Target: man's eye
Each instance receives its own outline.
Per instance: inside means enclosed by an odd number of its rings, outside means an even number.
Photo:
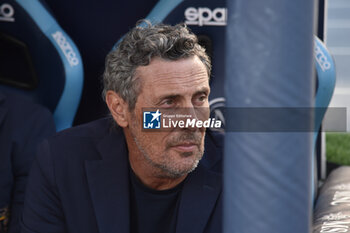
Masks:
[[[208,97],[204,95],[199,97],[199,101],[203,101],[202,102],[206,100],[207,98]]]
[[[163,101],[162,105],[169,106],[173,105],[174,104],[174,100],[172,99],[167,99]]]
[[[201,103],[205,102],[207,99],[207,95],[200,95],[197,99],[198,102]]]
[[[204,94],[203,94],[196,96],[193,100],[193,105],[195,106],[199,106],[199,107],[204,105],[207,101],[208,100],[208,96]]]

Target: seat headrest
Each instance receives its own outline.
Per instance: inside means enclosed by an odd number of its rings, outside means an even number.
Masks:
[[[36,0],[8,0],[0,4],[0,46],[5,47],[0,56],[0,74],[1,90],[19,92],[26,95],[50,109],[53,113],[55,119],[57,131],[71,126],[79,103],[82,90],[83,80],[83,70],[82,61],[78,50],[74,43],[59,25],[54,18],[40,1]]]

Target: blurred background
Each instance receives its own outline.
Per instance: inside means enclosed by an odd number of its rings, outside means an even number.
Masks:
[[[326,19],[325,23],[326,33],[325,41],[330,52],[333,56],[335,60],[337,80],[336,81],[336,85],[330,107],[347,107],[347,133],[326,133],[326,148],[327,160],[336,163],[350,165],[350,126],[349,122],[350,114],[349,110],[350,108],[350,1],[346,0],[328,0],[326,7]]]

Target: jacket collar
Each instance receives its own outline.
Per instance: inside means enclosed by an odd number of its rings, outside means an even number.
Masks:
[[[94,208],[100,232],[103,233],[115,232],[124,233],[129,233],[130,215],[129,204],[130,200],[129,193],[129,178],[127,149],[124,136],[121,130],[116,131],[108,134],[100,140],[97,146],[99,152],[103,160],[86,161],[85,167]],[[208,170],[208,169],[200,164],[196,170],[189,174],[186,180],[181,193],[181,198],[178,215],[176,231],[178,233],[186,232],[199,233],[203,231],[210,216],[221,191],[221,176]]]
[[[120,129],[115,132],[110,132],[97,143],[97,148],[103,160],[86,161],[85,164],[86,172],[90,191],[100,233],[108,233],[112,232],[129,233],[129,185],[128,170],[127,151],[123,134]]]
[[[212,172],[208,170],[203,166],[199,165],[196,170],[189,174],[186,180],[182,191],[180,204],[176,229],[176,233],[190,232],[195,233],[199,233],[203,232],[206,226],[210,216],[214,209],[218,199],[221,192],[221,175]]]

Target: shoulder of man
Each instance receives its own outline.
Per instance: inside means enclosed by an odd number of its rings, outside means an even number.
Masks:
[[[113,119],[107,117],[97,120],[81,125],[70,128],[59,132],[52,137],[46,140],[42,143],[41,147],[47,148],[49,153],[53,160],[59,159],[60,160],[80,160],[99,159],[99,154],[97,151],[97,147],[98,143],[106,137],[112,135],[117,140],[123,140],[123,134],[120,129],[116,128],[113,123]]]

